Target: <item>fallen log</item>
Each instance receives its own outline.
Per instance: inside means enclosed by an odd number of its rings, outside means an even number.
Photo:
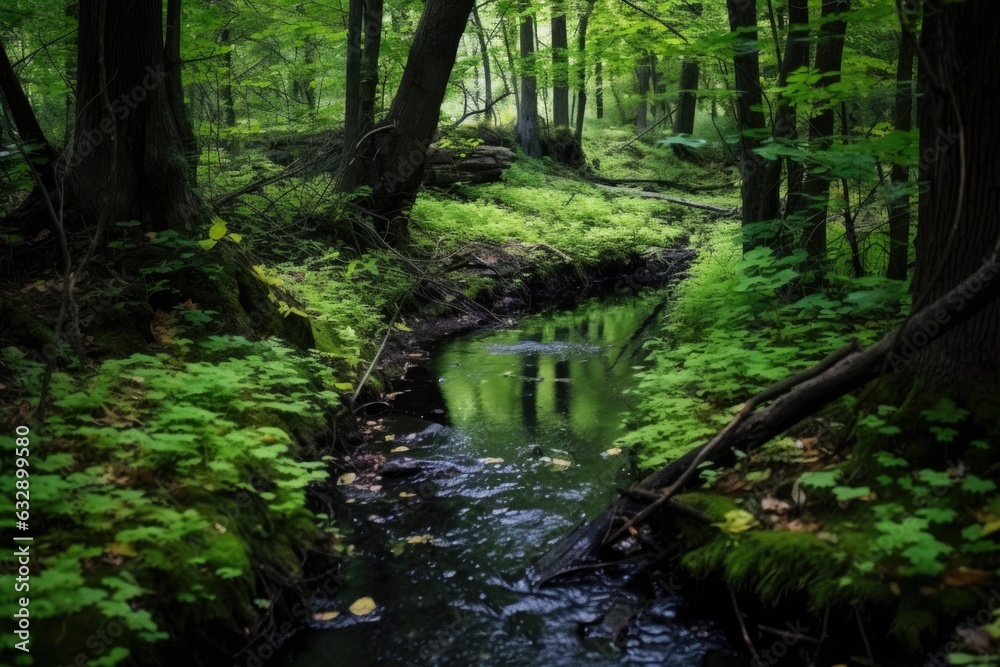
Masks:
[[[556,543],[528,572],[528,581],[537,586],[559,576],[601,561],[600,550],[619,535],[645,520],[668,504],[670,499],[692,481],[700,464],[707,461],[723,465],[732,463],[734,449],[748,449],[765,443],[837,399],[906,364],[914,354],[967,320],[1000,295],[1000,247],[999,243],[980,269],[939,299],[912,315],[901,325],[867,349],[844,348],[811,369],[771,386],[750,400],[726,428],[706,444],[696,448],[642,480],[615,504]],[[651,501],[636,489],[655,493],[657,498]],[[772,400],[767,408],[756,412],[757,406]],[[924,344],[916,345],[917,333]]]
[[[617,186],[639,184],[644,184],[670,188],[687,192],[700,192],[731,189],[737,189],[736,183],[726,183],[710,185],[694,185],[678,181],[662,179],[646,179],[640,178],[614,179],[603,177],[592,177],[590,180],[602,185],[613,186]]]
[[[459,183],[467,183],[480,184],[500,181],[504,171],[510,167],[515,157],[514,152],[507,147],[479,145],[460,154],[452,149],[445,149],[438,146],[430,146],[426,157],[423,183],[427,186],[446,187]]]
[[[653,192],[623,187],[610,186],[599,183],[593,183],[597,187],[609,191],[636,197],[656,199],[694,208],[713,212],[720,215],[733,216],[739,212],[739,208],[726,208],[688,200]]]

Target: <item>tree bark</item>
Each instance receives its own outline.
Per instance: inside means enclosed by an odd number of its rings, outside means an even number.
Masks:
[[[361,133],[367,132],[375,126],[375,108],[378,84],[379,59],[382,33],[383,15],[383,0],[366,0],[365,5],[364,50],[362,55],[360,88],[361,98],[358,112],[359,116],[358,127]]]
[[[552,8],[553,15],[551,20],[553,101],[553,128],[568,128],[570,123],[569,112],[569,75],[567,21],[564,0],[554,0]]]
[[[538,123],[537,79],[536,81],[534,59],[535,43],[533,18],[528,11],[528,4],[523,2],[520,6],[522,13],[519,33],[521,78],[520,76],[520,105],[518,109],[517,134],[520,146],[528,156],[538,158],[542,153]]]
[[[913,69],[916,47],[915,38],[905,14],[901,14],[901,33],[899,39],[895,96],[893,113],[894,127],[897,132],[909,132],[912,128],[913,92]],[[910,224],[910,196],[899,194],[898,189],[888,206],[889,230],[889,253],[887,271],[887,278],[905,281],[908,267]],[[890,181],[893,187],[899,189],[904,187],[909,180],[909,166],[903,163],[894,163],[890,172]]]
[[[756,0],[727,0],[731,31],[738,35],[734,56],[735,82],[737,92],[736,105],[737,124],[740,131],[740,154],[742,182],[741,194],[742,204],[743,246],[745,252],[764,244],[757,234],[751,232],[758,223],[777,219],[778,214],[778,192],[767,184],[767,168],[770,162],[756,153],[755,149],[761,145],[761,136],[766,129],[765,117],[762,110],[763,96],[760,83],[756,7]]]
[[[388,243],[395,245],[408,240],[408,223],[406,217],[422,181],[426,154],[436,130],[442,104],[461,38],[473,8],[474,0],[428,0],[416,29],[401,81],[383,125],[360,137],[352,158],[360,174],[357,184],[368,186],[372,191],[358,203],[371,215],[377,233]]]
[[[224,108],[224,118],[223,120],[225,127],[231,128],[235,127],[236,123],[235,103],[232,84],[232,55],[231,50],[227,50],[223,57],[223,61],[225,66],[225,79],[222,84],[220,92]],[[226,47],[232,47],[231,33],[228,27],[220,30],[219,41],[221,46]]]
[[[925,184],[920,198],[913,285],[914,308],[940,297],[961,281],[996,243],[1000,232],[1000,122],[993,99],[983,93],[1000,87],[1000,48],[994,31],[995,6],[988,0],[970,0],[960,3],[932,0],[925,3],[919,70],[920,181]],[[969,286],[958,302],[971,301],[986,292],[992,301],[968,322],[917,354],[912,367],[921,381],[957,401],[967,398],[994,403],[1000,380],[1000,289],[985,284]]]

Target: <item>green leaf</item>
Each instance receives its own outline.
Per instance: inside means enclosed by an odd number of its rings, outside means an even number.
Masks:
[[[207,251],[214,247],[217,243],[217,240],[209,239],[204,239],[199,241],[198,240],[198,245],[203,249]]]
[[[209,231],[209,238],[213,240],[218,240],[224,237],[227,232],[227,225],[223,219],[216,217]]]

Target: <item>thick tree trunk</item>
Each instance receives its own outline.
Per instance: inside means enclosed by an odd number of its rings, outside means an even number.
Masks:
[[[556,129],[569,127],[569,74],[567,24],[565,9],[563,0],[555,0],[552,9],[553,15],[551,20],[553,101],[553,125]]]
[[[165,31],[165,54],[167,74],[167,90],[172,114],[174,118],[190,174],[191,184],[195,183],[200,152],[185,102],[182,78],[180,45],[181,41],[181,0],[168,0]]]
[[[79,21],[77,110],[72,151],[66,156],[70,198],[77,204],[86,219],[113,222],[138,219],[146,230],[178,229],[201,215],[204,207],[192,191],[177,124],[170,107],[164,51],[162,6],[158,3],[129,4],[127,12],[118,3],[99,0],[80,0]]]
[[[739,36],[735,46],[734,63],[735,72],[737,124],[740,131],[740,154],[742,182],[741,194],[742,204],[743,246],[745,252],[763,244],[758,236],[751,231],[756,224],[777,219],[779,198],[776,189],[767,187],[767,169],[769,162],[754,151],[762,144],[760,136],[766,128],[765,118],[762,110],[763,98],[760,82],[757,29],[756,0],[727,0],[731,30]]]
[[[916,47],[915,38],[904,14],[902,21],[898,53],[895,99],[894,104],[894,127],[897,132],[909,132],[912,127],[913,87],[913,69]],[[910,227],[910,197],[897,193],[888,205],[889,231],[889,253],[887,271],[887,278],[904,281],[907,275]],[[909,181],[909,167],[902,163],[893,163],[890,174],[890,181],[893,187],[901,188]]]
[[[521,77],[520,82],[520,105],[518,109],[517,128],[518,141],[525,153],[531,157],[540,157],[542,152],[538,124],[537,84],[534,59],[535,45],[533,18],[530,14],[526,13],[522,15],[519,32]],[[522,12],[526,12],[528,6],[524,3],[521,7]]]
[[[925,2],[919,68],[920,181],[925,184],[920,198],[913,289],[915,309],[946,293],[975,268],[997,243],[1000,226],[1000,120],[992,99],[983,92],[1000,89],[1000,49],[995,30],[995,5],[989,0],[969,0],[961,4],[932,0]],[[956,401],[969,396],[994,403],[1000,378],[1000,289],[973,285],[959,301],[972,300],[980,291],[992,294],[992,302],[969,321],[917,355],[912,366],[920,379]],[[913,343],[918,349],[927,344],[915,337]]]
[[[422,181],[426,155],[436,130],[440,111],[461,38],[473,8],[474,0],[427,0],[417,27],[402,78],[383,125],[360,137],[352,158],[360,174],[358,184],[370,187],[372,192],[359,202],[372,217],[376,232],[388,243],[397,244],[408,239],[407,215]]]
[[[818,285],[823,281],[824,267],[827,256],[827,217],[830,186],[830,178],[828,174],[815,169],[807,169],[802,188],[803,208],[792,214],[805,213],[803,244],[807,253],[806,269],[811,277],[806,281]],[[846,29],[846,20],[830,20],[830,17],[847,12],[851,6],[849,0],[822,0],[822,17],[826,21],[819,30],[819,39],[816,51],[816,68],[823,75],[816,86],[826,89],[839,82]],[[834,128],[834,110],[829,102],[824,102],[824,108],[810,120],[810,141],[814,150],[825,150],[831,145]]]

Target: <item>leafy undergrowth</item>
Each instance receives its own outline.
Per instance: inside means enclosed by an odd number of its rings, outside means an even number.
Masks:
[[[325,365],[273,341],[254,342],[234,336],[207,336],[196,343],[182,338],[156,352],[105,361],[88,373],[55,373],[52,378],[52,404],[44,422],[31,430],[31,525],[34,536],[33,557],[39,566],[31,581],[32,655],[35,664],[72,664],[82,652],[92,665],[143,664],[151,643],[166,639],[170,630],[218,621],[236,630],[257,626],[270,602],[269,580],[261,571],[280,572],[286,583],[296,581],[305,548],[335,549],[337,537],[328,517],[307,508],[306,487],[327,478],[327,462],[293,441],[293,430],[320,431],[329,406],[337,402],[334,378]],[[4,353],[22,393],[37,397],[44,367],[8,348]],[[101,632],[118,627],[113,648],[100,642]],[[14,477],[4,476],[0,492],[14,498]],[[1,611],[8,618],[15,610],[8,596]],[[17,638],[6,632],[4,650]],[[3,445],[13,452],[14,442],[5,437]],[[5,528],[13,528],[10,514],[3,519]]]
[[[503,183],[456,188],[453,194],[425,191],[418,199],[413,211],[417,247],[427,251],[448,251],[472,243],[490,243],[526,253],[538,244],[548,245],[582,268],[629,260],[652,248],[663,248],[675,245],[688,228],[708,221],[706,213],[663,201],[637,198],[604,191],[547,161],[535,161],[520,157],[507,172]]]
[[[639,447],[642,465],[650,468],[676,458],[724,426],[743,401],[770,384],[806,368],[855,339],[865,345],[875,340],[894,323],[907,299],[905,288],[901,283],[875,278],[844,280],[831,289],[796,300],[785,300],[776,295],[791,288],[800,278],[801,251],[777,260],[767,249],[756,249],[743,256],[736,225],[721,225],[712,230],[701,243],[701,256],[692,268],[690,277],[678,287],[663,337],[650,343],[646,370],[639,373],[642,398],[636,429],[623,439],[624,444]]]
[[[682,498],[711,516],[715,526],[685,528],[687,547],[684,564],[698,576],[721,575],[732,585],[774,606],[801,593],[808,597],[808,611],[822,617],[825,609],[846,604],[870,614],[868,624],[914,650],[964,622],[968,633],[992,620],[991,587],[1000,570],[1000,506],[995,481],[1000,462],[989,442],[997,436],[996,408],[985,396],[974,405],[959,405],[951,399],[914,387],[901,406],[880,401],[877,389],[846,397],[786,436],[752,453],[739,453],[733,470],[702,466],[702,490]],[[796,258],[774,259],[766,249],[743,254],[730,230],[721,230],[709,239],[688,280],[680,286],[662,338],[652,343],[639,390],[643,395],[640,419],[622,443],[636,447],[643,465],[653,467],[674,459],[719,431],[751,394],[813,364],[854,337],[867,346],[889,329],[907,308],[904,286],[877,279],[834,280],[826,291],[793,301],[779,298],[798,278]],[[980,644],[994,639],[978,629]]]

